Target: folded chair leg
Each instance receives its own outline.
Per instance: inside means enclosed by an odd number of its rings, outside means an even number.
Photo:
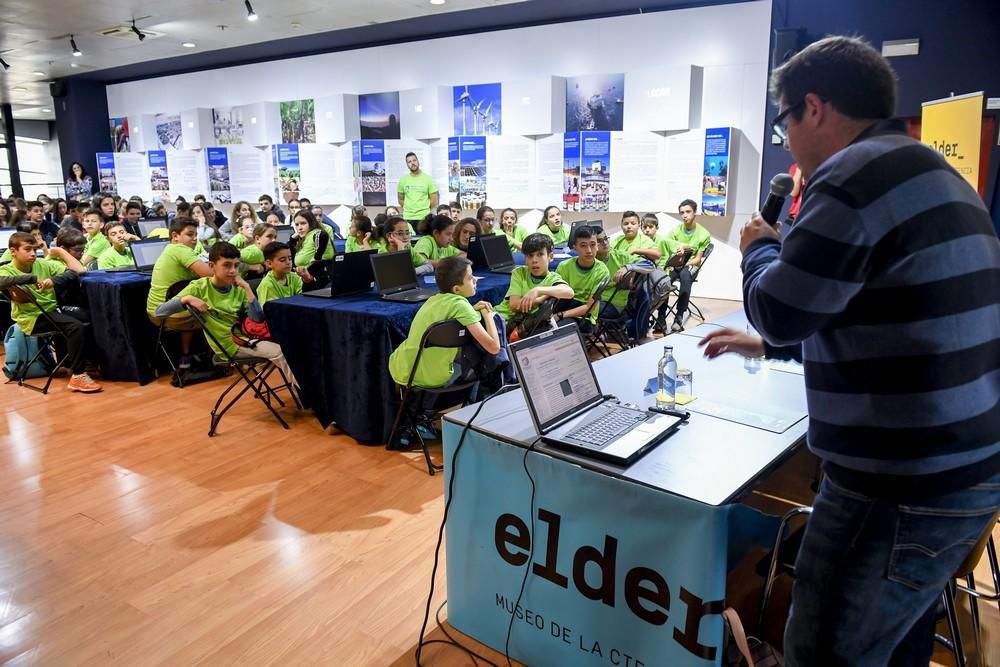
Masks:
[[[955,583],[952,579],[948,584],[943,594],[945,607],[951,640],[951,648],[954,654],[956,663],[956,667],[966,667],[966,660],[959,627],[959,621],[956,607],[955,592]]]
[[[444,469],[444,466],[433,463],[427,443],[415,428],[415,432],[420,443],[421,447],[428,469],[429,475],[434,476],[436,472]]]
[[[219,408],[225,398],[239,383],[241,378],[237,377],[233,381],[219,396],[211,412],[211,423],[208,435],[211,437],[215,435],[216,429],[221,419],[231,406],[236,402],[250,389],[249,385],[244,387],[221,411]]]
[[[290,427],[276,410],[269,400],[269,395],[273,392],[265,380],[266,377],[274,366],[272,362],[268,361],[263,369],[258,371],[254,370],[255,374],[252,381],[241,367],[237,363],[237,369],[255,392],[255,397],[263,402],[267,408],[278,421],[284,429],[289,430]],[[264,388],[263,393],[255,384],[260,381]]]
[[[693,301],[689,301],[688,308],[689,312],[696,316],[700,320],[703,322],[705,321],[705,317],[700,309]]]
[[[66,354],[61,358],[57,357],[55,346],[51,342],[39,345],[38,350],[32,358],[20,368],[20,372],[17,376],[18,385],[46,395],[55,376],[64,365],[66,360]],[[26,375],[29,369],[40,359],[43,352],[50,347],[52,348],[51,354],[53,358],[57,359],[55,366],[51,369],[48,375],[44,386],[39,387],[26,382]]]
[[[387,448],[391,446],[395,438],[398,434],[397,432],[399,428],[401,420],[405,410],[407,399],[409,398],[410,392],[409,387],[403,389],[402,395],[400,401],[387,443],[386,444]]]

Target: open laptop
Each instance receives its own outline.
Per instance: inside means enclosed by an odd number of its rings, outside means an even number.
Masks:
[[[590,457],[625,466],[630,464],[675,431],[682,421],[680,417],[625,406],[604,395],[597,380],[578,327],[564,326],[512,343],[510,348],[528,407],[536,429],[545,443]]]
[[[331,287],[324,288],[302,293],[310,297],[329,298],[371,290],[374,280],[372,265],[370,257],[377,253],[377,249],[348,253],[336,254],[331,261]]]
[[[156,229],[167,228],[167,222],[165,218],[152,218],[148,219],[140,219],[137,222],[141,237],[145,238]]]
[[[437,293],[436,289],[420,288],[409,249],[395,252],[373,254],[370,258],[375,284],[382,299],[390,301],[409,303],[416,303],[424,301]]]
[[[473,269],[479,269],[484,268],[494,273],[511,274],[516,267],[507,237],[501,234],[496,235],[474,236],[470,238],[468,254],[469,258],[473,263]]]
[[[152,273],[155,263],[164,250],[171,242],[167,239],[146,239],[135,241],[129,241],[128,244],[133,256],[136,266],[136,270],[141,273]]]
[[[287,244],[289,243],[294,230],[292,225],[279,225],[275,226],[276,234],[276,241]]]
[[[9,240],[12,235],[17,231],[16,228],[0,228],[0,254],[9,247]]]

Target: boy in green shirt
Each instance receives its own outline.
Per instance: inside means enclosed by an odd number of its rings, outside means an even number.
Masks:
[[[605,230],[600,229],[597,234],[597,259],[605,264],[612,279],[612,284],[602,293],[602,310],[607,303],[614,307],[616,314],[622,313],[628,301],[629,290],[615,287],[628,270],[629,265],[637,258],[630,253],[612,249],[610,241]]]
[[[684,318],[686,313],[695,276],[703,260],[704,252],[711,243],[711,236],[707,229],[696,222],[697,203],[690,199],[686,199],[679,205],[678,210],[683,222],[669,234],[668,238],[676,242],[679,251],[691,251],[691,256],[683,267],[671,269],[670,274],[671,281],[679,281],[678,296],[675,306],[675,319],[671,327],[672,332],[682,331]],[[662,331],[664,323],[658,320],[657,324]]]
[[[253,279],[262,277],[266,271],[264,254],[263,249],[277,239],[277,232],[274,226],[268,223],[258,223],[255,227],[253,232],[254,242],[241,249],[241,275]]]
[[[82,222],[87,241],[83,256],[80,262],[82,265],[87,266],[98,259],[103,252],[111,247],[107,237],[103,234],[104,224],[103,217],[100,210],[95,209],[90,209],[84,215]]]
[[[569,318],[581,318],[578,322],[582,329],[589,330],[597,316],[597,308],[592,308],[596,289],[600,283],[610,276],[607,266],[602,262],[597,261],[597,244],[596,235],[591,227],[578,228],[573,248],[577,255],[560,263],[556,271],[574,291],[573,300],[560,302],[556,307],[558,320]]]
[[[540,233],[535,233],[526,237],[522,245],[522,251],[525,257],[526,265],[517,267],[511,275],[510,286],[503,301],[495,310],[508,322],[514,313],[530,314],[537,311],[539,307],[547,298],[564,299],[573,299],[574,291],[558,273],[548,271],[553,254],[553,246],[552,239]]]
[[[105,232],[110,243],[111,247],[104,251],[98,258],[98,269],[103,270],[122,267],[135,267],[134,258],[130,248],[126,245],[128,240],[137,238],[126,230],[124,223],[117,221],[105,225]]]
[[[48,319],[55,321],[64,333],[67,350],[65,364],[71,371],[72,375],[68,387],[72,392],[91,393],[101,391],[101,386],[92,380],[85,370],[85,357],[87,341],[85,323],[77,318],[59,311],[53,282],[68,270],[79,275],[86,272],[86,268],[64,248],[54,247],[49,250],[49,258],[36,258],[36,240],[31,233],[15,232],[7,242],[13,261],[0,267],[0,290],[22,284],[33,295],[39,306],[19,300],[17,291],[12,291],[11,317],[26,335],[48,333],[56,330]],[[48,314],[47,318],[41,316],[41,310]]]
[[[273,241],[263,248],[264,263],[269,272],[262,279],[257,288],[257,297],[262,309],[268,301],[301,294],[303,290],[303,282],[301,278],[293,269],[292,256],[289,247],[284,243]]]
[[[660,251],[650,239],[639,231],[640,221],[638,214],[631,210],[623,213],[621,224],[622,235],[614,240],[611,249],[618,251],[627,252],[655,263],[662,257]]]
[[[664,269],[668,261],[677,251],[677,243],[671,239],[664,235],[659,234],[659,221],[655,214],[648,213],[642,217],[642,233],[653,242],[660,251],[661,255],[660,259],[656,263],[658,268]]]
[[[240,250],[229,243],[220,241],[213,244],[209,252],[209,267],[212,275],[192,281],[174,298],[160,305],[155,312],[156,317],[168,318],[181,312],[188,306],[202,314],[207,332],[211,334],[206,340],[217,355],[231,357],[257,357],[269,360],[284,373],[286,379],[293,385],[297,384],[278,344],[271,341],[258,341],[254,348],[243,348],[236,345],[231,334],[231,328],[237,322],[239,313],[244,307],[251,321],[260,323],[264,321],[263,311],[248,283],[239,276]]]

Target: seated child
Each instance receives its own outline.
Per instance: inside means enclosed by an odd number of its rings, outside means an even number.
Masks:
[[[496,229],[496,215],[494,210],[490,206],[482,205],[477,211],[476,219],[478,223],[480,231],[480,235],[487,236],[495,235],[499,233]]]
[[[277,240],[277,232],[273,225],[266,223],[258,223],[253,230],[253,243],[244,247],[241,251],[241,274],[251,279],[260,278],[266,271],[264,264],[265,260],[263,249],[269,244]]]
[[[661,254],[660,258],[656,263],[657,267],[663,269],[668,261],[675,253],[677,249],[677,244],[671,239],[659,233],[659,221],[656,215],[651,213],[646,213],[642,219],[642,233],[656,245]]]
[[[349,234],[346,240],[345,251],[347,253],[373,249],[370,243],[373,235],[373,228],[372,221],[366,216],[357,216],[352,219]]]
[[[98,258],[103,252],[111,247],[107,237],[103,234],[104,224],[104,220],[100,210],[96,209],[90,209],[84,214],[83,223],[84,231],[87,238],[87,242],[83,256],[79,262],[85,266],[88,266]]]
[[[603,262],[597,261],[597,238],[592,227],[583,227],[578,229],[573,246],[577,256],[562,261],[555,270],[575,292],[572,300],[561,300],[555,308],[557,321],[567,318],[582,318],[577,322],[584,331],[590,330],[597,317],[598,309],[593,307],[595,292],[600,283],[610,276],[607,266]]]
[[[407,338],[390,356],[389,371],[396,383],[405,386],[409,380],[423,335],[432,324],[445,320],[456,320],[470,332],[472,338],[485,353],[495,355],[500,351],[501,345],[495,321],[492,316],[493,308],[489,302],[479,301],[473,306],[468,299],[476,294],[476,278],[473,274],[470,261],[460,257],[447,257],[438,262],[435,273],[438,292],[423,304],[411,324]],[[427,348],[421,355],[421,360],[413,379],[414,386],[425,388],[441,388],[460,381],[474,380],[477,366],[473,354],[460,356],[458,348]]]
[[[500,226],[502,233],[507,237],[508,243],[512,251],[521,249],[522,242],[527,235],[527,229],[518,223],[518,215],[515,209],[509,208],[505,208],[502,212]]]
[[[103,270],[122,267],[135,267],[135,261],[131,250],[126,241],[138,239],[135,235],[129,233],[122,222],[115,221],[105,225],[105,233],[112,247],[104,251],[98,258],[97,264],[98,268]]]
[[[621,228],[623,235],[615,239],[612,244],[612,250],[630,253],[641,259],[645,259],[655,263],[660,260],[661,254],[655,243],[644,234],[640,233],[640,220],[638,214],[633,211],[627,211],[623,213]]]
[[[510,286],[503,301],[496,309],[508,323],[515,314],[529,315],[537,311],[539,306],[548,298],[561,299],[573,299],[574,291],[558,273],[549,271],[549,265],[553,257],[553,243],[551,238],[539,233],[533,233],[526,237],[522,245],[522,251],[525,257],[526,265],[517,267],[511,275]]]
[[[544,209],[541,221],[539,223],[535,233],[540,233],[550,238],[554,244],[560,244],[565,245],[569,239],[569,228],[563,224],[561,216],[561,211],[558,206],[550,205]]]
[[[263,248],[264,263],[268,271],[257,287],[257,298],[262,308],[269,301],[301,294],[303,290],[303,282],[301,278],[293,269],[291,252],[287,245],[273,240]]]
[[[74,257],[78,260],[82,259],[87,241],[86,237],[82,232],[71,227],[60,229],[55,239],[55,245],[66,250]],[[52,257],[56,261],[62,261],[57,257]]]
[[[330,236],[320,225],[310,211],[302,209],[295,212],[292,219],[294,231],[289,245],[292,251],[295,270],[310,289],[325,287],[329,279],[329,261],[333,258],[335,250],[333,240]]]
[[[473,236],[479,236],[481,233],[481,229],[477,220],[473,218],[465,218],[455,225],[455,231],[452,238],[452,243],[454,247],[458,249],[464,257],[468,252],[470,240]]]
[[[439,214],[422,221],[422,231],[425,235],[417,241],[414,247],[424,260],[436,268],[438,261],[447,257],[460,255],[460,250],[451,245],[455,223],[450,217]]]
[[[85,360],[87,340],[85,323],[76,317],[60,312],[54,288],[56,282],[67,270],[78,275],[85,273],[86,269],[73,255],[63,248],[55,247],[49,250],[49,258],[37,258],[35,238],[30,233],[16,232],[10,236],[8,244],[13,260],[0,268],[0,289],[23,284],[32,294],[39,305],[12,300],[11,317],[26,335],[45,333],[54,330],[47,318],[41,316],[40,308],[66,332],[67,365],[72,374],[68,387],[72,392],[93,393],[101,390],[101,386],[92,380],[85,370]]]
[[[623,313],[629,297],[629,289],[615,287],[628,270],[630,264],[639,258],[626,251],[612,249],[610,241],[605,230],[596,230],[597,252],[597,259],[605,264],[613,280],[602,294],[600,310],[603,311],[610,306],[610,314],[616,316]]]
[[[409,225],[401,216],[395,216],[387,219],[384,223],[379,234],[381,238],[378,247],[380,253],[406,250],[410,252],[412,263],[418,275],[432,273],[434,268],[410,243]]]
[[[241,249],[253,242],[253,233],[256,222],[252,217],[247,216],[240,219],[237,224],[240,231],[227,241],[239,249]]]
[[[160,305],[154,313],[158,318],[168,318],[184,311],[187,305],[202,314],[207,332],[212,335],[205,337],[213,351],[221,356],[240,357],[256,357],[268,359],[280,369],[291,384],[296,384],[294,376],[284,357],[279,345],[271,341],[258,341],[254,348],[239,347],[232,338],[231,328],[237,321],[240,311],[245,308],[248,316],[253,322],[264,322],[263,312],[248,283],[239,276],[240,250],[228,242],[214,243],[209,252],[210,276],[194,280],[174,298]]]

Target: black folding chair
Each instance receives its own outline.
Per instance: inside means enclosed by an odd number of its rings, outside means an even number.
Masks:
[[[478,379],[465,382],[461,382],[438,388],[425,388],[413,386],[413,381],[420,364],[425,349],[434,347],[449,348],[462,348],[468,340],[467,329],[456,320],[443,320],[430,325],[421,338],[417,354],[406,385],[400,386],[401,396],[400,403],[388,441],[390,446],[400,434],[403,417],[407,411],[410,398],[418,399],[427,394],[434,395],[435,401],[443,395],[460,392],[467,392],[462,401],[463,405],[468,399],[468,393],[477,384]],[[434,463],[431,458],[427,443],[416,428],[416,417],[409,429],[419,441],[428,469],[429,474],[433,476],[437,470],[442,470],[443,466]],[[415,408],[411,408],[415,415],[420,411]],[[439,414],[436,409],[430,420]]]
[[[692,291],[700,273],[714,249],[714,243],[710,243],[703,252],[701,264],[691,269],[692,279]],[[679,284],[672,284],[670,294],[675,297],[674,304],[667,309],[664,320],[669,320],[672,315],[676,316],[676,299],[679,295]],[[688,306],[688,310],[703,322],[705,321],[705,317],[699,307],[695,304],[693,300],[689,299]]]
[[[614,284],[611,294],[605,302],[598,304],[598,315],[593,333],[586,338],[588,351],[595,349],[605,358],[612,354],[607,342],[613,342],[622,349],[630,349],[638,344],[638,340],[642,336],[634,336],[629,331],[630,324],[637,327],[637,323],[649,317],[649,303],[646,297],[646,286],[643,282],[644,277],[648,272],[642,267],[634,267],[629,268],[619,281]],[[621,291],[627,291],[629,295],[625,307],[621,309],[611,305],[611,301]]]
[[[28,338],[35,338],[38,342],[38,350],[26,363],[22,363],[14,368],[13,375],[8,383],[16,381],[18,385],[46,394],[56,374],[61,370],[65,363],[68,355],[64,354],[60,359],[55,342],[58,337],[68,342],[68,337],[63,327],[50,316],[39,304],[33,293],[23,285],[15,285],[8,288],[4,293],[8,300],[26,302],[35,306],[40,311],[39,318],[44,319],[53,330],[40,333],[24,334]],[[51,358],[56,360],[49,372],[44,385],[40,387],[26,382],[28,370],[46,354]],[[90,324],[82,323],[85,327]]]
[[[174,382],[179,389],[184,387],[182,375],[179,370],[179,364],[174,361],[166,347],[164,340],[164,333],[172,334],[176,333],[180,336],[180,333],[166,328],[167,318],[161,318],[154,348],[154,357],[158,353],[162,355],[166,360],[171,369],[172,375]],[[185,279],[172,284],[168,287],[166,295],[165,302],[174,298],[181,291],[192,282],[192,279]],[[152,366],[155,370],[157,366],[155,358],[154,358]],[[158,377],[158,370],[156,371]]]
[[[205,325],[205,321],[201,313],[187,305],[187,309],[202,327],[203,332],[216,349],[222,351],[214,355],[215,364],[237,371],[233,381],[220,395],[211,412],[209,436],[214,436],[221,420],[228,410],[248,392],[252,390],[255,398],[259,399],[286,430],[290,427],[277,411],[272,402],[276,402],[280,407],[285,407],[285,403],[276,393],[282,389],[287,389],[298,410],[302,405],[292,385],[282,371],[268,359],[254,356],[251,348],[242,348],[243,353],[232,356]],[[277,370],[283,383],[273,388],[267,379]],[[245,385],[220,409],[227,396],[237,388],[242,381]]]

